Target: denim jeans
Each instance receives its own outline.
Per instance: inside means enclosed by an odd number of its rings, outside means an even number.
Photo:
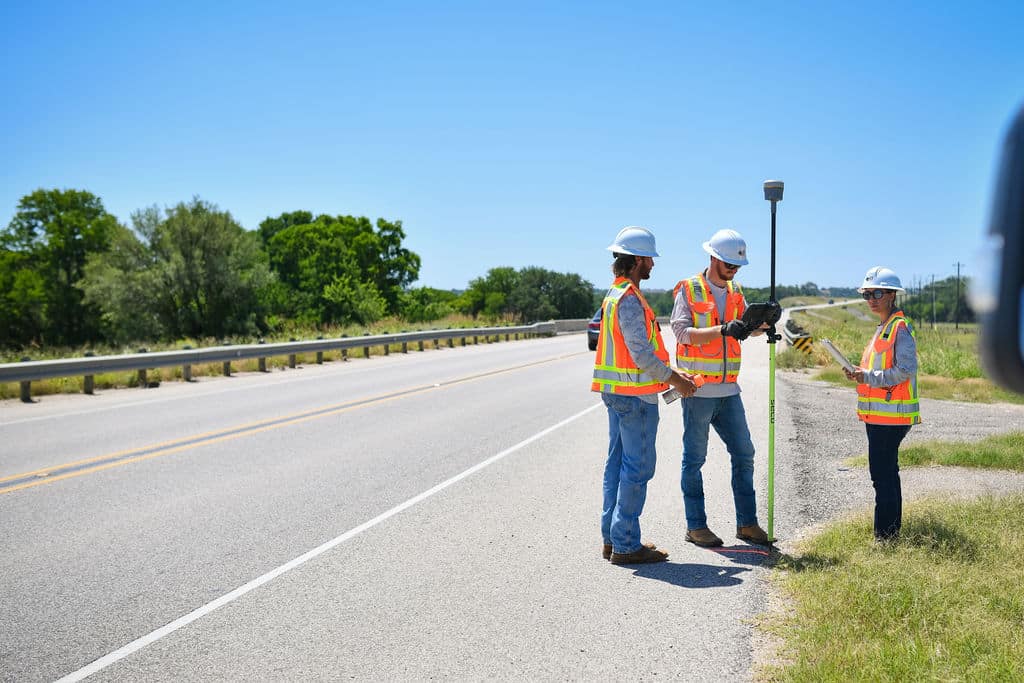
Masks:
[[[898,537],[902,521],[902,507],[901,484],[899,475],[898,452],[900,444],[911,428],[907,425],[882,425],[865,423],[869,446],[869,470],[875,492],[874,533],[876,539],[885,540]]]
[[[658,405],[646,402],[636,397],[601,393],[608,410],[609,422],[609,446],[603,481],[603,506],[601,518],[601,530],[604,543],[612,543],[614,553],[632,553],[642,548],[639,520],[645,501],[648,481],[654,476],[656,461],[655,445],[659,418]]]
[[[753,469],[754,447],[751,440],[740,395],[717,398],[686,398],[682,400],[683,422],[683,450],[681,483],[687,526],[691,530],[707,527],[707,522],[701,469],[706,459],[709,435],[709,426],[713,426],[725,444],[731,458],[731,482],[735,508],[737,526],[748,526],[757,524],[755,491],[753,485]]]

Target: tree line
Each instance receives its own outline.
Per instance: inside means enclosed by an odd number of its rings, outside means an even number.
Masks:
[[[246,230],[226,211],[197,197],[164,210],[154,207],[134,211],[128,227],[106,211],[99,196],[77,189],[40,189],[20,199],[14,218],[0,232],[0,348],[156,341],[262,335],[291,328],[371,323],[389,317],[411,322],[435,321],[454,314],[522,322],[559,318],[589,317],[594,307],[593,285],[575,274],[554,272],[538,267],[495,267],[460,291],[411,286],[418,278],[422,259],[403,245],[406,235],[401,221],[296,211],[265,219],[255,231]]]

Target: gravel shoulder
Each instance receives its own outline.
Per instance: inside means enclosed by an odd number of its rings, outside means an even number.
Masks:
[[[776,466],[777,536],[781,539],[780,548],[785,551],[787,543],[805,534],[807,529],[852,511],[868,508],[874,500],[867,467],[849,467],[843,464],[847,458],[867,454],[867,441],[863,424],[855,416],[855,390],[814,380],[803,372],[779,372],[778,379]],[[1024,427],[1024,405],[1003,403],[983,404],[933,400],[922,398],[923,423],[911,429],[903,445],[929,441],[972,441]],[[901,472],[904,501],[939,493],[966,497],[1024,491],[1024,473],[970,468],[932,466],[903,468]]]

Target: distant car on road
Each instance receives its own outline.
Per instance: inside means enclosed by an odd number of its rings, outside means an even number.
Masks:
[[[830,305],[834,304],[834,299],[829,299],[828,302],[829,306]]]
[[[591,320],[589,321],[587,329],[588,347],[590,351],[596,351],[597,348],[601,322],[603,313],[603,308],[599,308]]]

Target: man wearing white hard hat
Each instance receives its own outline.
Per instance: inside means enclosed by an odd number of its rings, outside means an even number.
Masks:
[[[615,278],[602,304],[602,317],[593,373],[592,390],[601,394],[609,416],[609,445],[603,480],[603,505],[601,518],[602,552],[604,558],[621,565],[665,561],[669,554],[641,540],[639,518],[645,503],[647,483],[654,476],[656,460],[655,444],[659,417],[657,397],[671,386],[686,397],[694,392],[694,381],[687,375],[674,371],[669,364],[669,355],[654,313],[640,292],[640,282],[649,278],[657,254],[654,235],[646,228],[630,226],[621,230],[607,249],[613,252],[612,270]]]
[[[857,381],[857,416],[865,425],[869,446],[869,471],[875,492],[874,533],[876,540],[886,542],[898,539],[902,521],[902,499],[897,450],[912,426],[921,422],[917,378],[918,363],[914,328],[895,304],[896,294],[905,291],[897,274],[887,267],[875,266],[868,270],[858,290],[880,322],[873,337],[864,350],[859,367],[852,372],[844,369],[847,379]]]
[[[677,340],[676,359],[678,368],[702,376],[704,383],[693,396],[681,400],[684,426],[681,482],[687,526],[686,540],[702,547],[721,546],[723,540],[708,528],[701,470],[706,459],[710,427],[714,428],[726,446],[731,458],[731,482],[736,514],[737,538],[759,544],[769,544],[767,533],[758,524],[755,492],[753,484],[754,452],[738,383],[741,359],[741,341],[748,337],[763,334],[768,324],[750,330],[741,319],[746,308],[746,302],[741,289],[734,279],[739,268],[748,264],[745,241],[736,230],[724,229],[716,232],[702,247],[711,256],[707,269],[676,284],[671,323]]]

